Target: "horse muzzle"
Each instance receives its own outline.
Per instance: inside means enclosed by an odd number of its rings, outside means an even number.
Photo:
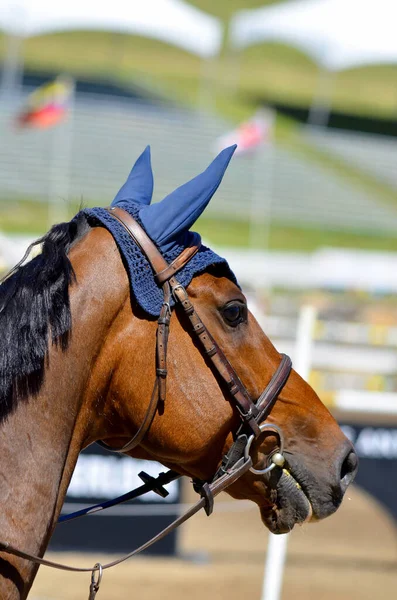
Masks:
[[[272,533],[285,533],[291,531],[295,525],[323,519],[333,514],[341,504],[344,494],[356,475],[358,467],[358,460],[350,442],[346,442],[338,458],[331,467],[320,460],[311,470],[299,460],[296,456],[285,451],[286,462],[282,468],[275,468],[267,475],[268,479],[267,484],[270,489],[271,507],[267,506],[260,509],[262,520]]]

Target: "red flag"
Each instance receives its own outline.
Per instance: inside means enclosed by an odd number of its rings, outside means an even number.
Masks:
[[[264,145],[271,143],[273,138],[275,114],[272,110],[266,109],[257,112],[252,119],[242,123],[234,130],[219,138],[216,144],[219,149],[233,144],[237,144],[236,154],[245,154],[254,152]]]
[[[63,76],[59,76],[53,82],[43,85],[32,93],[28,98],[27,105],[17,117],[16,121],[19,127],[23,127],[30,126],[40,128],[47,128],[56,125],[66,114],[70,105],[70,101],[73,90],[73,83],[71,79]]]

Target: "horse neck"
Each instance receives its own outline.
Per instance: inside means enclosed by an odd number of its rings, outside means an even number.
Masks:
[[[109,253],[109,235],[103,230],[93,230],[71,252],[71,258],[77,277],[77,285],[71,288],[72,335],[70,345],[65,352],[54,347],[50,348],[44,384],[38,395],[21,402],[0,428],[0,505],[0,539],[30,553],[42,555],[46,548],[54,525],[58,517],[78,455],[90,433],[93,416],[91,408],[95,401],[90,391],[93,387],[100,392],[100,384],[90,385],[92,363],[100,353],[103,341],[128,292],[125,275],[116,253]],[[0,557],[0,598],[14,600],[25,598],[33,581],[37,568],[34,564],[3,553]],[[89,242],[90,253],[85,251]],[[92,262],[94,254],[99,258]]]

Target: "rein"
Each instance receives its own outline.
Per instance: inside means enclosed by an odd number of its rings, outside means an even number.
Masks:
[[[214,498],[249,470],[257,474],[265,474],[277,466],[282,467],[284,463],[283,451],[284,445],[282,432],[278,426],[261,422],[267,417],[288,379],[292,366],[291,358],[283,354],[279,366],[265,389],[256,401],[252,400],[248,391],[197,313],[185,289],[178,281],[175,276],[199,250],[201,244],[200,235],[194,234],[191,246],[187,247],[171,264],[167,263],[157,248],[138,223],[123,209],[115,207],[107,210],[124,228],[146,257],[152,267],[156,281],[163,291],[163,302],[159,317],[156,338],[156,379],[146,414],[138,430],[132,438],[120,448],[113,448],[101,440],[97,442],[106,449],[121,453],[128,452],[140,444],[150,427],[159,405],[166,401],[167,349],[171,312],[171,298],[181,307],[188,318],[203,354],[211,361],[213,368],[227,386],[231,400],[238,412],[241,422],[228,453],[222,459],[221,464],[211,481],[193,480],[194,487],[201,497],[196,503],[153,538],[123,557],[103,565],[98,563],[92,567],[74,567],[51,561],[22,551],[7,543],[0,542],[0,550],[38,564],[69,571],[92,573],[89,600],[93,600],[99,588],[103,570],[113,567],[142,552],[174,530],[204,507],[207,516],[213,512]],[[163,496],[168,495],[163,486],[180,476],[172,470],[153,478],[144,473],[139,473],[144,485],[113,500],[61,517],[60,522],[98,511],[139,496],[152,490]],[[251,443],[265,431],[275,432],[279,438],[279,449],[269,457],[270,464],[262,470],[254,469],[250,453]]]

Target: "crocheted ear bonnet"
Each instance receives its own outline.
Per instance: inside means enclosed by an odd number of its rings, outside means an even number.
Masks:
[[[236,146],[232,146],[223,150],[214,160],[204,172],[175,190],[160,202],[150,205],[153,192],[153,178],[149,145],[135,163],[126,182],[117,194],[111,205],[125,210],[138,221],[168,262],[172,262],[189,243],[189,239],[192,234],[189,229],[202,213],[219,186]],[[154,280],[151,268],[146,258],[132,240],[121,224],[104,209],[97,207],[82,210],[91,223],[102,225],[112,233],[126,266],[132,293],[140,307],[151,316],[159,316],[164,294]],[[227,261],[204,245],[176,276],[182,285],[188,286],[194,276],[204,271],[212,265],[222,265],[222,270],[226,276],[236,283],[236,279],[229,267]]]

